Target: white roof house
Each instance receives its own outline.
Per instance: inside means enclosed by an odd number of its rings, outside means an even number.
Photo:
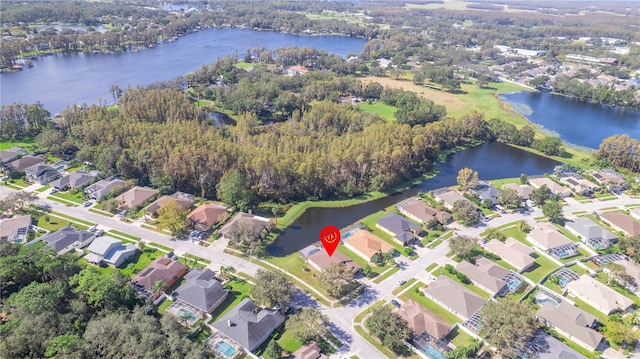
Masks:
[[[89,253],[85,258],[91,263],[99,264],[101,261],[117,267],[124,263],[130,256],[134,255],[137,250],[135,246],[131,244],[123,245],[122,241],[108,236],[95,238],[88,248]]]

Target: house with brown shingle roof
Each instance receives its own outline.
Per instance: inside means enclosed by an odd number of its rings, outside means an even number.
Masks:
[[[126,192],[115,198],[117,199],[120,208],[131,209],[141,206],[156,195],[158,191],[148,187],[135,186]]]
[[[425,296],[442,306],[463,320],[467,320],[483,306],[487,301],[446,276],[441,274],[434,282],[430,283],[424,291]]]
[[[146,212],[149,216],[153,217],[157,217],[157,211],[163,206],[173,200],[182,210],[187,210],[191,208],[192,203],[193,202],[183,198],[170,195],[165,195],[160,197],[153,202],[147,207]]]
[[[513,238],[509,237],[505,241],[504,243],[495,239],[488,242],[483,247],[490,252],[502,257],[500,258],[520,271],[522,272],[534,264],[535,260],[531,255],[533,252],[532,248],[525,245]]]
[[[450,189],[446,189],[441,191],[434,191],[434,197],[437,201],[442,202],[447,209],[452,210],[455,202],[459,201],[463,201],[472,202],[467,199],[462,195],[455,191]]]
[[[631,237],[640,235],[640,222],[635,221],[632,217],[623,212],[617,211],[610,212],[604,212],[600,214],[600,218],[605,222],[615,229],[622,232]]]
[[[472,283],[487,292],[492,296],[496,294],[503,295],[508,291],[507,283],[504,279],[510,274],[510,271],[486,258],[479,255],[476,259],[474,264],[464,260],[455,266],[457,271],[467,276]]]
[[[16,216],[12,218],[4,219],[0,220],[0,242],[6,242],[25,243],[27,239],[31,226],[32,222],[32,217],[29,215],[22,215],[20,216]]]
[[[1,151],[0,152],[0,164],[2,164],[13,161],[14,160],[21,156],[26,155],[26,151],[23,149],[19,147],[13,147],[13,148]]]
[[[240,212],[236,215],[225,225],[218,231],[222,236],[223,238],[228,237],[238,226],[242,226],[244,225],[252,227],[254,235],[254,240],[266,234],[262,232],[267,228],[269,221],[267,218],[254,215],[247,213]]]
[[[545,185],[546,185],[552,193],[557,195],[563,198],[568,197],[572,195],[571,190],[559,184],[548,178],[544,177],[540,177],[538,178],[529,178],[530,185],[537,189]]]
[[[423,202],[417,199],[412,199],[414,200],[407,201],[397,206],[400,213],[417,222],[426,224],[435,219],[445,225],[452,221],[452,215],[444,211],[439,211],[427,205]]]
[[[602,186],[606,186],[609,190],[614,191],[620,191],[627,188],[628,184],[624,177],[614,170],[610,169],[603,169],[591,172],[592,177]]]
[[[360,272],[362,268],[357,264],[353,260],[342,253],[337,251],[335,251],[331,257],[324,250],[320,250],[307,258],[306,261],[310,265],[317,270],[321,272],[336,263],[340,264],[344,264],[346,267],[351,269],[355,273]]]
[[[403,303],[398,313],[400,317],[407,321],[409,326],[413,332],[413,337],[418,337],[425,333],[437,339],[442,339],[451,331],[452,327],[442,319],[432,312],[422,306],[412,299],[411,299]]]
[[[370,261],[373,256],[379,253],[382,254],[390,252],[394,250],[394,248],[370,232],[365,230],[361,230],[356,232],[342,242],[349,249],[368,261]]]
[[[625,312],[633,306],[634,302],[630,299],[591,277],[587,275],[582,275],[578,280],[572,281],[566,286],[569,294],[579,298],[603,313],[608,315],[616,311],[620,311]]]
[[[506,184],[501,188],[506,189],[510,189],[515,191],[517,195],[524,199],[529,199],[530,196],[533,191],[532,187],[528,185],[520,185],[513,183],[509,183],[511,184]]]
[[[292,354],[293,359],[328,359],[328,357],[321,353],[321,349],[316,342],[311,342],[296,351]]]
[[[162,256],[153,261],[141,271],[136,274],[132,280],[132,283],[136,286],[142,287],[147,293],[152,293],[154,285],[157,281],[163,281],[165,284],[160,291],[162,291],[171,286],[186,274],[186,266],[177,260],[174,260],[165,256]]]
[[[27,155],[8,163],[6,166],[11,169],[17,171],[23,171],[28,168],[35,165],[44,164],[45,158],[41,156],[35,156]]]
[[[597,350],[603,339],[603,335],[592,329],[597,323],[596,317],[572,305],[565,301],[563,301],[556,307],[547,301],[537,313],[538,318],[542,320],[545,324],[584,347],[591,351]]]
[[[206,203],[199,206],[188,215],[187,218],[191,223],[195,229],[202,231],[207,231],[211,229],[213,225],[219,222],[228,211],[226,206],[216,204]]]

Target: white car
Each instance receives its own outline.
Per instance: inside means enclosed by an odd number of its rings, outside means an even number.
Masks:
[[[406,280],[402,279],[401,279],[399,280],[398,281],[398,285],[402,285],[406,283]]]

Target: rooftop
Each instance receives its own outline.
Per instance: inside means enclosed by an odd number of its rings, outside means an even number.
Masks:
[[[425,293],[443,303],[457,312],[465,318],[469,318],[487,302],[482,298],[446,276],[441,275],[424,290]]]

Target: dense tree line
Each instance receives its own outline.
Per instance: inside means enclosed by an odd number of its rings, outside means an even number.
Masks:
[[[5,141],[10,141],[27,137],[32,137],[37,135],[46,128],[51,126],[50,119],[50,114],[40,102],[32,104],[15,103],[0,107],[0,140]]]
[[[564,77],[558,77],[553,83],[554,90],[558,92],[580,100],[608,105],[634,109],[640,109],[640,100],[635,89],[631,89],[615,90],[607,86],[603,85],[594,86],[585,81],[574,78],[568,79]]]
[[[634,172],[640,172],[640,141],[631,137],[626,134],[622,135],[615,135],[607,138],[600,144],[599,149],[595,154],[595,158],[599,160],[603,166],[614,166],[624,168]]]
[[[53,250],[46,246],[36,245],[23,246],[4,242],[0,247],[0,266],[1,304],[5,314],[0,331],[0,350],[5,358],[41,358],[45,357],[68,358],[98,357],[127,358],[135,357],[142,358],[207,358],[207,353],[197,345],[185,338],[185,331],[172,316],[166,316],[161,320],[145,314],[137,305],[134,288],[129,284],[129,278],[116,271],[112,275],[100,273],[90,268],[84,268],[77,263],[77,258],[72,252],[58,257]]]

